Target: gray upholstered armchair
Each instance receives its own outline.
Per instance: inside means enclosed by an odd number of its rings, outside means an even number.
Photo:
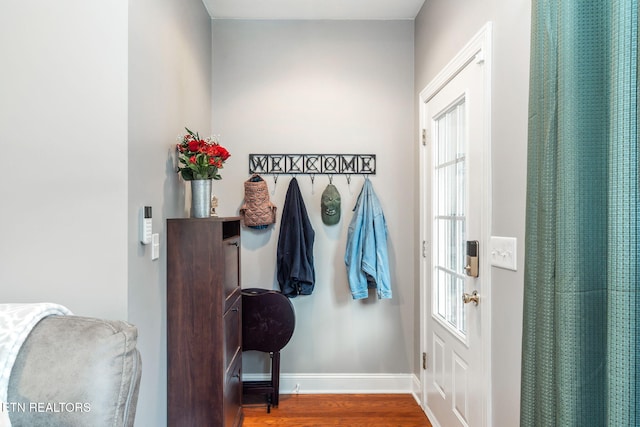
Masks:
[[[109,321],[77,316],[50,316],[41,320],[31,332],[20,351],[10,376],[7,400],[14,406],[9,414],[13,427],[42,426],[50,427],[65,426],[133,426],[141,374],[140,355],[136,347],[137,329],[128,323],[119,321]]]

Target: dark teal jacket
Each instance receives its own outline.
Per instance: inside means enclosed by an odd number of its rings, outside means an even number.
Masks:
[[[277,251],[277,277],[281,291],[286,296],[292,298],[298,295],[310,295],[313,291],[315,283],[315,275],[313,249],[315,234],[310,222],[299,188],[296,178],[293,178],[289,184],[282,213]]]

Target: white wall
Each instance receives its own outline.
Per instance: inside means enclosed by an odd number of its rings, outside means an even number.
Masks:
[[[146,426],[166,426],[167,399],[166,394],[166,303],[166,283],[165,218],[185,216],[185,183],[178,178],[173,160],[177,135],[183,134],[185,126],[208,134],[211,127],[211,20],[200,0],[140,0],[129,2],[129,160],[128,215],[129,225],[128,242],[129,320],[137,326],[139,331],[138,346],[142,354],[143,372],[135,425]],[[161,257],[151,262],[150,246],[144,246],[138,242],[138,210],[144,205],[153,206],[153,231],[161,236]]]
[[[525,217],[526,163],[530,22],[530,0],[485,0],[473,2],[464,2],[445,0],[428,0],[416,19],[415,56],[416,93],[423,89],[487,21],[494,22],[492,114],[492,235],[510,236],[518,238],[518,272],[492,268],[492,350],[493,426],[510,426],[519,424],[520,373]]]
[[[320,197],[328,182],[327,176],[318,176],[313,186],[308,176],[299,177],[298,181],[316,234],[315,250],[316,286],[313,295],[292,299],[298,318],[294,336],[282,354],[282,374],[326,373],[411,373],[413,368],[414,303],[413,214],[415,207],[413,196],[415,186],[413,152],[414,107],[413,102],[413,21],[257,21],[213,20],[213,128],[232,155],[222,171],[223,180],[213,184],[219,198],[221,215],[236,215],[243,200],[243,182],[248,179],[248,154],[253,153],[372,153],[377,155],[377,174],[371,180],[383,206],[388,225],[393,294],[392,300],[353,301],[349,292],[344,262],[347,228],[364,178],[355,175],[349,187],[344,176],[334,176],[334,182],[342,195],[342,220],[337,226],[325,226],[320,219]],[[281,212],[290,176],[281,176],[275,186],[273,176],[265,176],[278,210],[278,223],[267,231],[242,230],[242,287],[278,288],[276,277],[276,249]],[[245,359],[245,373],[260,371],[261,365],[250,356]]]
[[[121,319],[127,316],[127,2],[115,2],[106,7],[101,3],[64,0],[54,2],[8,0],[0,4],[0,56],[3,62],[0,77],[0,136],[4,173],[0,185],[0,302],[32,302],[49,301],[64,304],[76,314]]]

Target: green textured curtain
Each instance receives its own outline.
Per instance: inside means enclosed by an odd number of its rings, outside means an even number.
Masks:
[[[640,306],[638,273],[640,269],[639,220],[640,203],[638,168],[638,1],[598,0],[533,0],[527,194],[527,214],[521,411],[521,426],[640,426]]]

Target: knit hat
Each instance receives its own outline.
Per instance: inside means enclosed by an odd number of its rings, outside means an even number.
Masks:
[[[244,224],[249,227],[262,229],[276,222],[276,213],[277,207],[270,201],[268,187],[263,178],[255,173],[251,178],[244,183],[245,197],[245,202],[241,208],[240,213],[244,220]]]

